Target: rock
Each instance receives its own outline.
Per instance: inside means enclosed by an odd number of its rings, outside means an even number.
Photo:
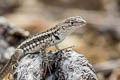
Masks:
[[[76,52],[70,49],[63,49],[55,52],[53,51],[48,52],[47,55],[49,62],[50,60],[49,64],[50,63],[52,68],[51,70],[51,74],[49,73],[49,69],[46,73],[45,80],[98,80],[96,75],[95,71],[92,66],[85,57],[84,55],[80,54],[79,54]],[[37,54],[29,54],[26,56],[20,61],[18,66],[13,75],[14,80],[41,80],[44,78],[42,77],[44,72],[43,73],[44,67],[43,69],[41,65],[42,63],[42,57],[41,53]]]

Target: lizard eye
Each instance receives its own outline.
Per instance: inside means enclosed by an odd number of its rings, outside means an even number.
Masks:
[[[71,22],[72,26],[74,23],[75,22]]]

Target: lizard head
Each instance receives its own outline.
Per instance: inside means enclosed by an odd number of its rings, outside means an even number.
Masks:
[[[73,28],[78,27],[80,27],[86,24],[86,22],[83,18],[79,16],[74,16],[76,17],[71,17],[66,19],[64,22],[64,24],[68,24],[69,25],[68,28],[71,27],[75,27]]]
[[[68,18],[64,21],[63,20],[61,27],[63,30],[62,29],[63,33],[67,34],[65,33],[68,33],[69,34],[73,32],[77,29],[85,25],[86,23],[86,22],[83,18],[79,16],[77,16]]]

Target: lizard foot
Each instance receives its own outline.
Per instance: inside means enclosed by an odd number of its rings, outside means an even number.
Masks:
[[[45,77],[47,72],[47,69],[51,75],[52,66],[51,65],[51,60],[50,60],[46,57],[44,57],[42,63],[42,68],[44,69],[43,73],[43,77]]]

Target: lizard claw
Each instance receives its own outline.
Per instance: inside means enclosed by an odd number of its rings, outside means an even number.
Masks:
[[[43,73],[43,77],[45,77],[47,72],[47,69],[51,75],[52,66],[51,68],[51,65],[50,60],[47,59],[49,58],[44,58],[42,62],[42,68],[44,69]]]

